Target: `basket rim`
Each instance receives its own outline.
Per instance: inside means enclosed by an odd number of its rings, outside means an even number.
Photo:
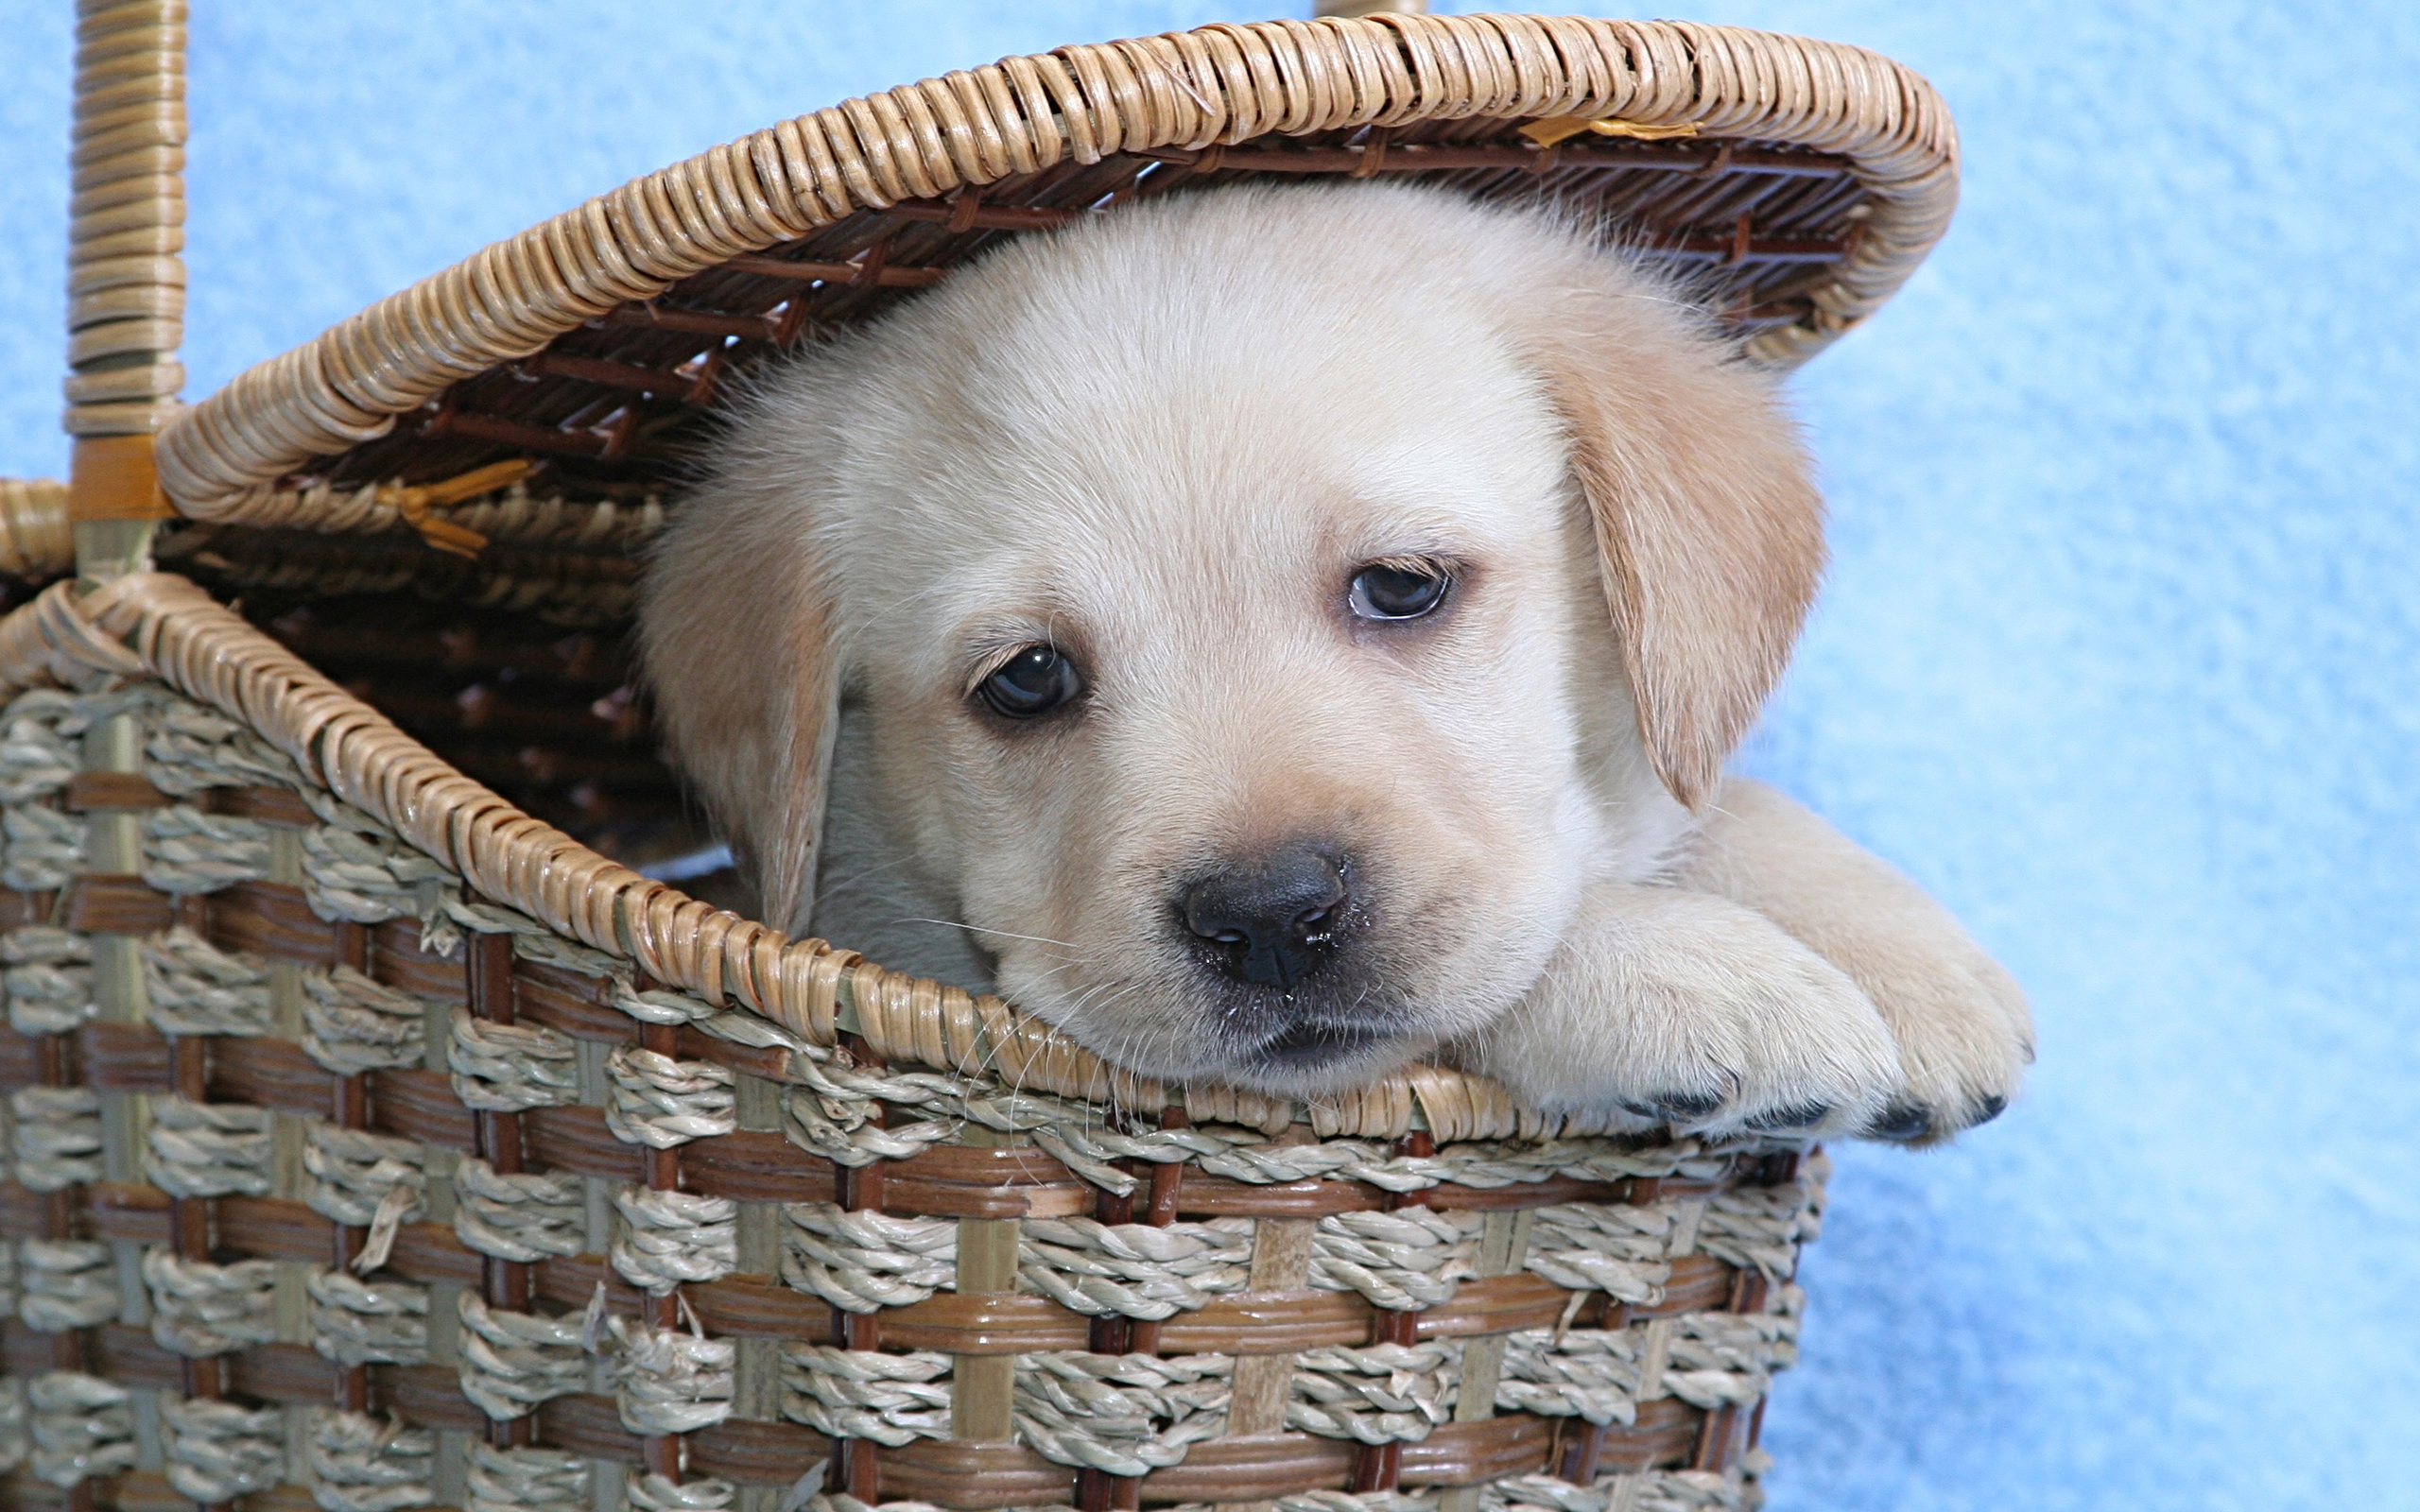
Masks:
[[[614,306],[648,300],[683,279],[800,238],[850,215],[979,188],[1016,174],[1120,152],[1212,149],[1326,130],[1478,118],[1610,125],[1616,135],[1680,133],[1812,149],[1845,157],[1874,210],[1851,249],[1811,291],[1806,317],[1750,338],[1748,354],[1777,369],[1802,362],[1871,315],[1908,279],[1945,231],[1957,198],[1958,146],[1947,106],[1921,75],[1854,45],[1702,24],[1515,15],[1384,16],[1230,24],[1025,56],[858,97],[726,144],[591,199],[384,299],[302,345],[253,367],[168,421],[158,435],[159,479],[170,504],[189,519],[237,521],[271,506],[271,484],[379,436],[454,383],[530,354]],[[291,494],[276,511],[296,524]]]

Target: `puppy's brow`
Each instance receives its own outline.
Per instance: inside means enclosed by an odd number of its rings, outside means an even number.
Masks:
[[[1037,645],[1066,646],[1053,620],[1034,619],[989,626],[971,632],[960,657],[960,692],[969,696],[1015,656]]]
[[[989,679],[1020,654],[1040,643],[1029,637],[1021,637],[1013,640],[975,648],[970,662],[961,675],[961,693],[971,696]]]
[[[1367,558],[1357,565],[1417,574],[1434,573],[1451,576],[1460,576],[1463,570],[1461,563],[1447,556],[1425,552],[1406,553],[1396,552]]]

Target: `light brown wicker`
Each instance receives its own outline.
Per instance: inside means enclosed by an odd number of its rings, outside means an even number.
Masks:
[[[652,176],[482,252],[178,410],[182,4],[80,7],[67,485],[0,487],[0,570],[54,584],[0,622],[0,1065],[10,1141],[0,1211],[14,1317],[0,1332],[0,1495],[16,1506],[501,1511],[1179,1503],[1308,1512],[1647,1511],[1753,1502],[1763,1390],[1793,1348],[1796,1251],[1820,1209],[1821,1152],[1614,1139],[1519,1106],[1484,1080],[1422,1066],[1318,1107],[1129,1076],[1016,1012],[697,901],[611,858],[621,814],[672,803],[612,644],[685,443],[736,370],[888,306],[998,240],[1152,195],[1273,174],[1426,175],[1485,197],[1552,195],[1618,217],[1651,254],[1687,261],[1755,360],[1800,361],[1886,300],[1943,231],[1956,193],[1949,119],[1922,79],[1855,48],[1682,24],[1392,14],[1227,26],[1011,60],[806,115]]]

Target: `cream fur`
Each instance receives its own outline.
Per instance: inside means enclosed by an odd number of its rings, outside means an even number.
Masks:
[[[1136,1070],[1317,1093],[1440,1049],[1547,1104],[1627,1108],[1637,1125],[1949,1132],[2012,1096],[2028,1050],[2022,996],[1936,905],[1805,812],[1720,770],[1783,667],[1822,567],[1821,506],[1793,430],[1764,381],[1736,363],[1668,288],[1556,221],[1410,187],[1350,184],[1178,197],[1010,245],[867,330],[770,374],[743,405],[649,571],[642,641],[669,745],[763,887],[769,918],[908,969],[1003,993]],[[1351,937],[1353,972],[1303,1010],[1374,1036],[1330,1063],[1279,1073],[1253,1060],[1254,1006],[1210,985],[1172,927],[1171,890],[1186,876],[1305,834],[1346,848],[1369,899]],[[968,697],[988,655],[1046,639],[1086,668],[1087,698],[1033,727],[1002,728]],[[1359,563],[1423,553],[1462,564],[1449,610],[1415,629],[1353,622],[1341,595]]]

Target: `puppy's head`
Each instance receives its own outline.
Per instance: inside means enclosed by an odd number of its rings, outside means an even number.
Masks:
[[[771,375],[743,409],[652,565],[642,622],[647,659],[672,750],[756,873],[773,921],[805,926],[832,717],[844,685],[866,698],[891,824],[914,864],[996,956],[1002,992],[1133,1070],[1307,1092],[1346,1084],[1484,1024],[1530,988],[1590,878],[1647,876],[1713,782],[1781,669],[1821,568],[1820,507],[1792,432],[1769,393],[1662,286],[1564,227],[1427,191],[1359,185],[1210,194],[1132,210],[1011,246],[856,336]]]

